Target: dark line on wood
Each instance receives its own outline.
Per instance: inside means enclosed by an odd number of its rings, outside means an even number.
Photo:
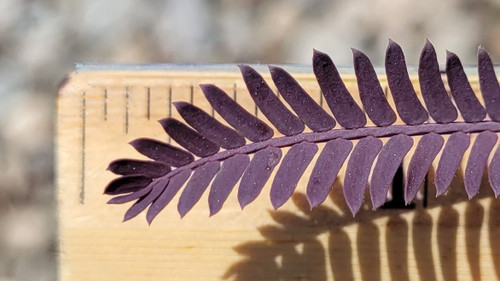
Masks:
[[[214,109],[215,108],[211,107],[211,116],[214,117]]]
[[[168,117],[171,118],[172,114],[172,87],[173,86],[169,85],[168,94]],[[168,142],[170,145],[171,141],[171,137],[169,136],[168,136]]]
[[[168,117],[170,118],[172,116],[171,112],[172,96],[172,86],[169,86],[168,93]]]
[[[107,121],[108,107],[108,97],[107,88],[104,88],[104,121]]]
[[[85,161],[86,151],[86,93],[84,90],[82,93],[82,120],[81,143],[81,182],[79,198],[79,203],[83,205],[85,202],[85,183],[86,165]]]
[[[384,88],[384,96],[387,97],[388,93],[388,88],[387,84]]]
[[[233,85],[233,98],[236,103],[237,100],[237,85],[235,82]]]
[[[190,87],[190,103],[193,104],[194,102],[194,88],[192,84]]]
[[[151,115],[150,107],[151,109],[151,96],[150,87],[147,87],[147,118],[149,122]]]
[[[322,108],[323,104],[323,94],[321,90],[320,91],[319,96],[320,94],[319,99],[319,103]]]
[[[336,129],[324,132],[311,132],[303,133],[292,136],[285,136],[271,139],[220,152],[211,156],[199,159],[185,166],[180,167],[168,174],[169,177],[185,170],[192,170],[208,162],[223,160],[236,154],[250,154],[270,146],[281,147],[287,147],[304,141],[308,142],[319,143],[339,138],[349,140],[354,140],[370,136],[378,138],[389,137],[399,134],[404,134],[410,136],[417,136],[427,134],[432,132],[438,134],[451,134],[457,132],[472,133],[476,133],[484,131],[500,132],[500,123],[487,121],[475,123],[466,123],[462,122],[458,123],[442,124],[430,123],[417,125],[394,125],[386,127],[379,127],[375,126],[359,128],[354,130],[350,129]]]
[[[125,95],[126,103],[125,110],[126,108],[125,117],[125,134],[128,134],[129,132],[129,89],[127,86],[125,89]]]

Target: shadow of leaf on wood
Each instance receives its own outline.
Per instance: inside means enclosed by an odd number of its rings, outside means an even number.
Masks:
[[[336,280],[355,280],[360,275],[362,280],[380,280],[389,278],[393,280],[410,280],[409,259],[413,255],[419,280],[438,280],[436,267],[441,267],[442,276],[447,280],[457,280],[463,278],[458,276],[457,263],[457,238],[460,216],[454,205],[468,200],[462,184],[455,185],[455,189],[440,197],[434,199],[435,186],[429,187],[429,202],[427,208],[422,208],[422,202],[416,202],[417,209],[380,209],[374,212],[366,201],[354,219],[343,199],[342,188],[334,186],[329,196],[336,208],[321,205],[311,210],[305,195],[298,192],[292,196],[292,201],[299,211],[270,211],[269,214],[275,223],[257,228],[264,240],[245,242],[235,247],[235,251],[242,256],[242,260],[232,265],[227,269],[222,278],[240,281],[253,280],[327,280],[330,275]],[[495,264],[496,276],[500,278],[500,267],[499,220],[500,200],[493,200],[489,212],[490,218],[485,218],[484,208],[477,200],[493,196],[487,185],[489,192],[483,186],[480,193],[476,198],[468,202],[464,215],[465,227],[465,247],[472,280],[479,280],[484,259],[480,261],[480,231],[485,221],[489,223],[489,241],[492,251],[492,261],[487,261]],[[386,252],[389,276],[382,276],[381,253]],[[429,212],[430,208],[440,208],[438,216],[433,218]],[[375,224],[375,219],[386,218],[382,235],[380,223]],[[355,237],[345,227],[356,224]],[[409,221],[404,215],[409,212],[415,212]],[[385,239],[385,249],[380,247]],[[433,247],[433,242],[438,244],[437,249]],[[437,255],[432,254],[437,250]]]
[[[336,280],[354,280],[354,272],[352,262],[352,244],[347,233],[342,227],[348,224],[354,224],[360,221],[365,221],[360,226],[357,237],[359,262],[364,269],[361,274],[365,280],[380,280],[380,267],[379,230],[373,222],[367,221],[365,213],[374,213],[365,207],[354,219],[349,211],[343,200],[337,204],[341,212],[324,206],[319,206],[310,211],[306,197],[302,194],[298,193],[292,197],[293,202],[300,212],[299,214],[286,211],[270,212],[270,216],[277,224],[257,228],[265,240],[261,241],[254,241],[241,244],[234,249],[243,256],[243,260],[231,266],[222,277],[226,279],[233,278],[240,281],[249,280],[327,280],[327,270],[326,257],[329,257],[331,271]],[[328,235],[328,254],[319,240],[318,236],[324,234]],[[331,195],[332,199],[339,195]]]

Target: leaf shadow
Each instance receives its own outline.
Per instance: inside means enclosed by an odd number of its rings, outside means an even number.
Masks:
[[[264,240],[241,243],[234,249],[243,258],[227,269],[222,278],[241,281],[250,280],[326,280],[331,276],[336,280],[380,280],[389,278],[393,280],[410,280],[410,259],[414,258],[414,263],[420,280],[438,280],[436,268],[440,266],[443,278],[447,280],[463,279],[457,272],[457,247],[460,216],[454,204],[466,201],[467,197],[463,187],[462,175],[459,171],[454,188],[442,197],[434,198],[435,186],[429,184],[427,208],[423,208],[422,199],[416,201],[416,209],[380,209],[374,212],[366,201],[357,215],[353,218],[343,198],[342,188],[335,183],[328,198],[334,203],[334,208],[322,204],[310,211],[305,194],[295,193],[291,198],[298,211],[273,211],[269,213],[275,223],[257,228]],[[471,280],[480,280],[481,266],[484,260],[480,260],[480,234],[485,214],[484,208],[478,200],[492,195],[488,185],[482,185],[480,194],[466,205],[464,216],[466,230],[464,239]],[[488,219],[489,227],[489,239],[492,251],[492,262],[498,278],[500,278],[500,243],[498,238],[500,231],[500,221],[495,215]],[[489,210],[490,214],[500,214],[500,200],[493,200]],[[437,216],[432,216],[429,210],[440,207]],[[382,253],[384,253],[388,269],[383,270]],[[356,224],[357,229],[354,233],[345,228]],[[378,219],[385,219],[384,227],[380,228],[380,223],[374,223]],[[411,217],[405,216],[410,212],[415,212]],[[382,275],[387,272],[391,277]]]

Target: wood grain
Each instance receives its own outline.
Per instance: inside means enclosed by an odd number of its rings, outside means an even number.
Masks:
[[[123,157],[142,158],[127,142],[139,137],[148,137],[171,142],[157,120],[169,116],[181,119],[171,105],[171,101],[189,101],[211,113],[212,111],[197,85],[203,83],[213,83],[229,92],[245,108],[267,122],[262,113],[257,110],[237,72],[154,70],[101,70],[73,72],[60,90],[57,103],[57,134],[56,139],[59,233],[60,280],[362,280],[500,280],[500,199],[494,200],[485,176],[478,198],[467,202],[462,180],[457,177],[447,195],[436,199],[431,170],[427,192],[417,200],[415,209],[395,209],[372,211],[367,193],[359,215],[353,218],[344,202],[341,185],[344,177],[345,165],[326,202],[310,212],[304,193],[308,176],[313,168],[311,164],[300,181],[295,195],[276,212],[272,211],[268,184],[256,201],[241,210],[234,190],[220,212],[209,219],[207,191],[199,203],[181,220],[176,210],[177,195],[149,227],[143,214],[122,224],[123,215],[129,206],[106,205],[109,197],[102,194],[105,186],[115,176],[105,170],[110,161]],[[303,87],[329,112],[328,105],[320,100],[319,88],[312,74],[293,74]],[[346,86],[357,99],[357,87],[353,76],[343,75]],[[472,80],[472,86],[477,91],[477,80]],[[382,77],[382,87],[386,88],[386,80]],[[394,106],[389,94],[389,103]]]

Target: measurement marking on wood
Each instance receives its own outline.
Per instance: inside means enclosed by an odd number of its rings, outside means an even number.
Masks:
[[[168,94],[168,117],[171,118],[172,114],[172,87],[173,86],[169,85]],[[170,145],[171,141],[171,137],[169,136],[168,136],[168,142]]]
[[[81,142],[81,184],[79,198],[79,203],[83,205],[85,200],[85,170],[86,166],[85,159],[86,134],[86,93],[84,90],[82,93],[82,109],[81,113],[82,117],[82,121]]]
[[[235,82],[233,85],[233,98],[236,103],[237,100],[237,86]]]
[[[168,91],[168,116],[170,119],[171,115],[171,111],[172,97],[172,86],[169,86]]]
[[[149,122],[151,115],[150,108],[151,110],[151,96],[150,87],[147,87],[147,118]]]
[[[108,109],[108,97],[107,88],[104,88],[104,121],[107,121]]]
[[[127,86],[125,89],[125,97],[126,101],[125,112],[125,133],[128,134],[129,130],[129,89]]]
[[[320,89],[319,96],[319,101],[321,108],[323,105],[323,94],[321,90]]]
[[[193,98],[194,92],[194,88],[192,84],[190,87],[190,103],[193,104],[194,100],[194,96]]]

